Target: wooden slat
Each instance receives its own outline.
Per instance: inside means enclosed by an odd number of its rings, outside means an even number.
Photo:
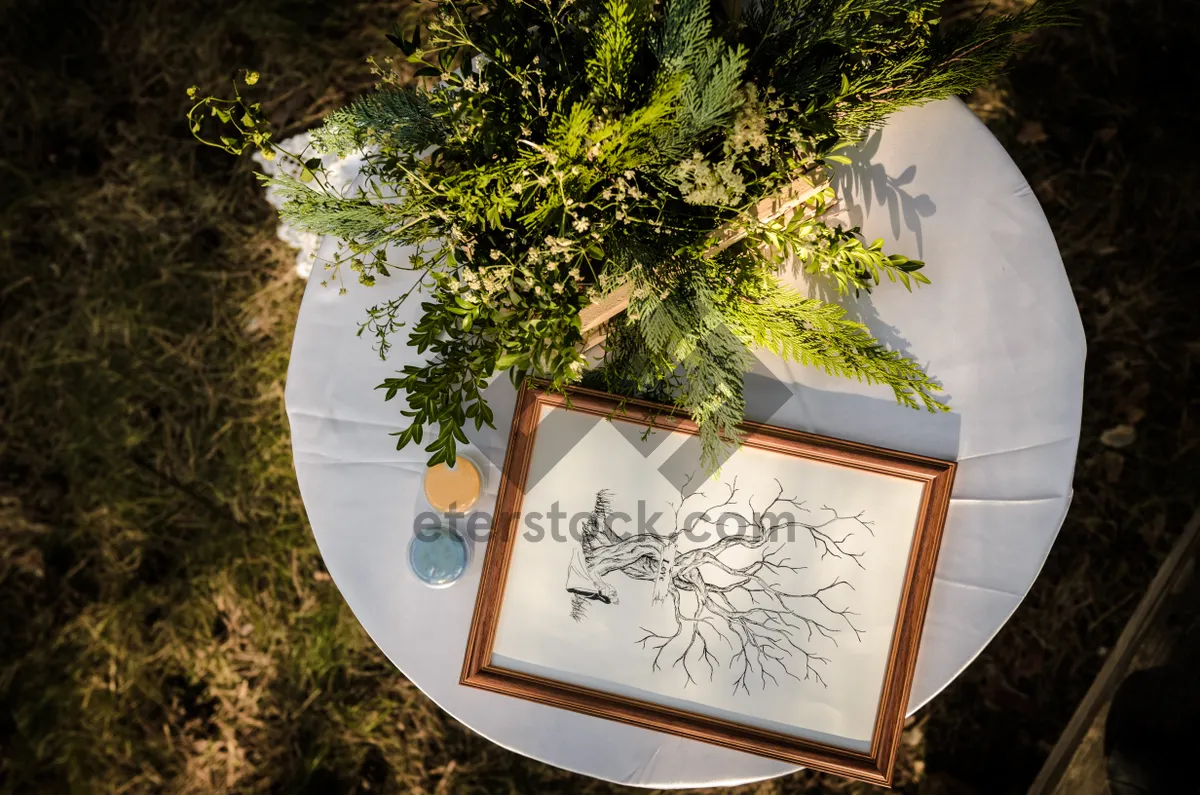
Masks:
[[[760,201],[755,209],[758,219],[764,223],[783,218],[788,219],[795,210],[820,193],[828,185],[824,170],[817,169],[801,175],[776,194]],[[581,330],[585,339],[580,349],[585,352],[599,345],[606,336],[601,332],[601,327],[628,307],[632,289],[626,282],[580,311]],[[707,257],[714,256],[745,237],[745,231],[740,228],[728,228],[716,243],[703,254]]]
[[[1107,707],[1117,687],[1128,672],[1135,655],[1178,581],[1200,550],[1200,510],[1197,510],[1163,563],[1090,688],[1066,727],[1029,790],[1029,795],[1049,795],[1059,790],[1059,785],[1081,744],[1098,717]],[[1082,791],[1071,787],[1071,791]]]
[[[820,172],[801,175],[778,193],[759,202],[755,209],[759,222],[766,223],[784,217],[787,221],[793,212],[805,202],[813,198],[825,188],[826,183]],[[718,243],[705,251],[705,256],[713,256],[745,237],[745,232],[740,228],[727,230]]]
[[[584,308],[580,313],[581,329],[585,337],[612,318],[626,309],[629,303],[632,287],[630,283],[625,283],[615,289],[603,298]]]

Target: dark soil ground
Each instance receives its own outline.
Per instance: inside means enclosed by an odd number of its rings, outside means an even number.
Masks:
[[[388,2],[129,0],[0,2],[0,623],[0,792],[606,792],[618,789],[558,771],[494,747],[440,712],[389,665],[361,631],[325,573],[305,522],[291,467],[282,391],[291,330],[302,289],[247,163],[195,145],[183,120],[188,85],[218,88],[241,67],[258,68],[275,126],[297,132],[372,82],[362,59],[387,49],[380,32],[412,7]],[[900,788],[909,793],[1018,793],[1029,783],[1197,500],[1197,408],[1200,161],[1194,153],[1200,4],[1160,0],[1087,0],[1075,28],[1043,34],[1007,78],[970,99],[1032,183],[1056,232],[1088,334],[1090,352],[1074,505],[1042,575],[1013,619],[975,663],[919,716],[905,737]],[[834,778],[803,772],[744,792],[867,791]],[[954,2],[951,15],[980,5]]]

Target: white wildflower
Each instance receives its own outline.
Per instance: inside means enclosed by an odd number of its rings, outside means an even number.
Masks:
[[[737,203],[745,192],[745,184],[732,159],[726,159],[714,165],[705,160],[701,154],[697,152],[688,160],[682,161],[675,169],[674,174],[686,202],[694,204],[731,206]]]
[[[744,102],[735,117],[732,131],[724,145],[726,154],[767,147],[766,120],[758,100],[757,88],[751,82],[746,89]]]
[[[549,255],[553,257],[560,256],[566,253],[573,247],[574,243],[570,238],[562,238],[551,236],[547,236],[544,241],[548,247]]]

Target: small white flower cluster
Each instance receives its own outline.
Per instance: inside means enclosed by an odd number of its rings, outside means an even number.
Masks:
[[[733,127],[724,144],[724,150],[727,156],[731,154],[740,154],[748,150],[765,150],[768,144],[766,132],[767,126],[767,118],[759,102],[757,87],[751,82],[745,89],[743,103],[735,117]]]
[[[700,205],[735,206],[745,193],[745,183],[741,174],[737,172],[735,160],[731,157],[714,164],[706,160],[701,152],[696,151],[691,158],[680,163],[675,170],[675,175],[686,202]]]
[[[443,285],[471,303],[487,302],[494,296],[507,290],[514,270],[511,265],[504,264],[484,268],[477,272],[466,267],[459,272],[460,278],[448,277]]]
[[[582,283],[582,275],[578,266],[571,264],[577,245],[576,241],[566,237],[546,236],[543,246],[536,246],[529,249],[525,257],[525,263],[515,268],[508,266],[503,271],[506,288],[508,280],[525,289],[531,289],[536,296],[543,296],[547,292],[543,284],[549,284],[550,290],[558,295],[564,292],[569,282]]]
[[[547,247],[546,252],[548,258],[556,259],[565,256],[574,246],[576,242],[568,238],[563,238],[551,236],[547,236],[544,241]]]
[[[489,84],[483,80],[481,75],[478,82],[472,75],[463,80],[462,87],[466,90],[486,94],[489,89]]]
[[[700,205],[735,206],[744,196],[746,188],[745,178],[738,165],[751,156],[763,164],[769,161],[768,121],[786,121],[786,111],[781,100],[772,97],[774,89],[767,89],[768,99],[764,104],[755,85],[751,82],[744,90],[741,104],[723,146],[724,158],[718,162],[710,162],[698,151],[691,158],[680,163],[674,172],[686,202]]]
[[[544,82],[545,72],[538,67],[540,60],[540,56],[535,56],[531,62],[532,66],[517,72],[514,76],[519,82],[521,86],[521,97],[527,101],[532,103],[535,93],[537,97],[536,109],[539,117],[548,117],[550,112],[550,105],[546,100],[553,99],[559,92],[555,89],[547,90]],[[523,129],[523,134],[530,134]]]
[[[836,248],[836,233],[826,225],[813,220],[803,225],[796,233],[798,242],[807,246],[796,251],[797,264],[809,272],[818,272],[827,276],[834,268],[834,259],[827,255]]]
[[[616,220],[626,224],[631,221],[629,202],[642,199],[645,195],[638,187],[635,181],[635,173],[631,170],[626,170],[616,179],[612,185],[601,192],[600,199],[607,202],[616,202],[617,208],[615,215]]]

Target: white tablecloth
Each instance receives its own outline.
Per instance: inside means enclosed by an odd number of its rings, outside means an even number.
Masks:
[[[938,416],[897,407],[888,388],[867,387],[761,354],[762,366],[792,393],[760,378],[750,384],[749,417],[756,420],[960,461],[909,704],[913,711],[935,696],[971,662],[1011,615],[1039,572],[1068,508],[1079,431],[1085,344],[1078,313],[1050,229],[1030,188],[1001,146],[961,102],[950,100],[897,114],[836,177],[849,215],[869,239],[884,237],[890,250],[924,258],[932,283],[910,294],[887,282],[869,296],[845,302],[880,338],[918,358],[944,384],[953,412]],[[399,427],[399,400],[386,405],[373,387],[416,355],[398,347],[385,363],[355,331],[364,308],[406,288],[404,277],[369,289],[350,284],[347,296],[321,284],[319,264],[306,290],[297,325],[286,392],[298,480],[316,540],[333,579],[367,632],[402,672],[456,719],[507,748],[554,765],[619,783],[658,787],[734,784],[795,771],[791,765],[460,686],[458,682],[484,549],[477,547],[468,575],[448,590],[421,586],[406,566],[406,549],[421,502],[423,451],[414,447],[397,453],[388,432]],[[478,458],[501,463],[515,396],[504,377],[491,390],[497,428],[472,435]],[[492,465],[484,510],[493,502],[500,472]]]

